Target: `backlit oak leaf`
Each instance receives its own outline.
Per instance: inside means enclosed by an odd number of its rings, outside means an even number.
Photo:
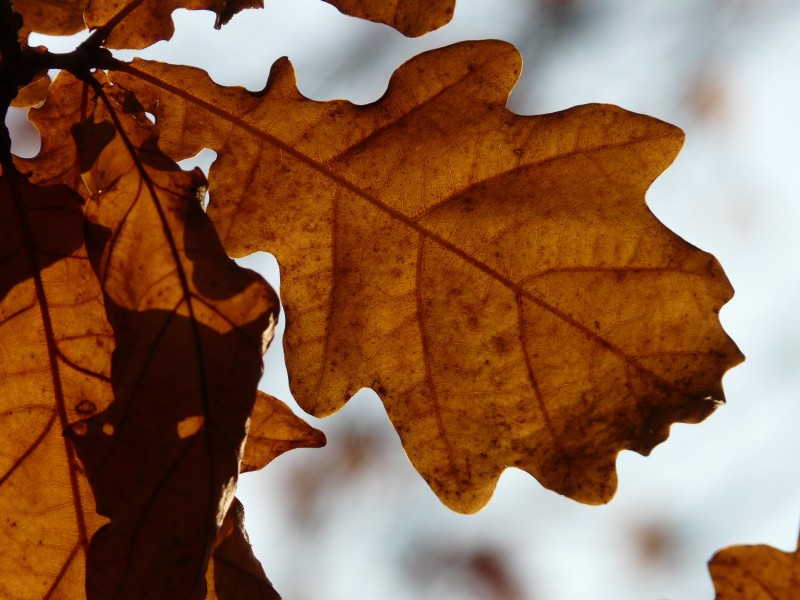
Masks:
[[[21,108],[26,108],[38,105],[44,101],[51,83],[49,75],[45,72],[39,74],[30,84],[18,90],[17,96],[11,102],[11,106]]]
[[[88,114],[87,99],[89,91],[87,85],[65,71],[60,71],[49,88],[44,105],[28,110],[28,118],[41,134],[41,147],[39,152],[34,158],[25,158],[15,157],[15,163],[20,171],[30,173],[31,181],[40,185],[65,184],[85,196],[89,195],[82,180],[78,153],[70,130],[75,124],[84,120]],[[95,76],[102,82],[105,78],[101,72]]]
[[[241,472],[255,471],[263,468],[278,456],[294,448],[319,448],[327,444],[324,433],[312,427],[295,415],[287,405],[271,395],[259,391],[253,408],[242,461]]]
[[[106,408],[111,401],[110,369],[113,339],[97,280],[86,255],[83,239],[84,220],[80,196],[64,185],[37,187],[11,168],[0,179],[0,340],[0,490],[0,597],[18,600],[47,598],[84,599],[84,575],[90,536],[106,521],[97,515],[82,465],[62,432],[70,425]]]
[[[110,23],[114,25],[104,45],[109,48],[120,48],[141,49],[163,40],[169,40],[175,31],[171,13],[177,9],[198,10],[204,9],[215,12],[216,16],[215,28],[219,29],[223,25],[227,24],[234,15],[242,10],[250,8],[263,8],[263,0],[92,0],[84,15],[87,26],[91,28],[104,27]]]
[[[86,184],[91,194],[87,207],[87,248],[100,281],[116,342],[112,372],[114,402],[103,411],[67,430],[87,471],[99,513],[112,519],[92,539],[88,554],[87,595],[91,599],[204,598],[206,567],[224,517],[233,498],[249,415],[252,409],[262,368],[262,356],[277,321],[278,301],[272,289],[256,273],[239,267],[225,254],[211,222],[200,207],[206,181],[200,171],[185,172],[158,150],[156,130],[122,90],[106,85],[100,98],[93,88],[87,97],[88,119],[73,128]]]
[[[14,10],[20,13],[23,17],[23,28],[20,33],[21,39],[27,39],[27,35],[32,31],[43,34],[58,36],[74,34],[86,28],[83,17],[83,13],[91,0],[60,0],[56,1],[38,0],[14,0],[13,4]]]
[[[382,0],[324,0],[345,14],[379,23],[387,24],[407,36],[412,37],[417,37],[437,29],[445,25],[452,19],[455,6],[455,0],[397,0],[393,2],[386,2]]]
[[[800,544],[794,552],[785,552],[766,545],[744,545],[725,548],[716,553],[709,563],[709,569],[716,588],[716,600],[795,600],[800,589]]]
[[[285,344],[291,388],[301,407],[320,417],[337,411],[362,386],[377,390],[413,464],[447,505],[463,513],[478,510],[488,501],[502,471],[510,465],[526,470],[549,488],[585,503],[608,502],[616,490],[615,456],[625,448],[645,454],[667,437],[671,423],[703,421],[723,398],[721,376],[742,357],[720,326],[716,314],[733,292],[716,260],[667,230],[645,207],[644,192],[672,161],[682,145],[683,132],[658,120],[606,105],[588,105],[544,116],[518,116],[504,107],[522,65],[518,52],[505,42],[465,42],[421,55],[399,67],[382,99],[361,107],[345,101],[315,102],[300,95],[288,60],[277,61],[263,93],[220,87],[199,70],[136,60],[113,77],[120,86],[134,90],[162,129],[161,147],[174,158],[190,157],[206,146],[219,153],[210,173],[211,215],[229,252],[237,256],[260,250],[275,253],[281,266],[287,325]]]

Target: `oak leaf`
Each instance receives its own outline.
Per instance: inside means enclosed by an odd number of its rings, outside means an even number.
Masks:
[[[244,525],[244,510],[240,500],[234,499],[221,526],[207,574],[208,599],[217,598],[221,600],[263,600],[280,599],[278,595],[267,578],[260,563],[254,556]],[[294,414],[284,403],[270,395],[259,391],[252,411],[240,473],[261,469],[278,456],[294,448],[317,448],[325,445],[326,441],[324,434],[310,426]]]
[[[278,456],[294,448],[318,448],[324,446],[326,442],[324,433],[312,427],[295,415],[287,405],[271,395],[259,391],[250,418],[250,422],[240,471],[245,472],[259,470],[263,468]]]
[[[210,562],[207,577],[208,592],[207,600],[280,600],[279,596],[266,576],[260,563],[254,556],[244,525],[244,510],[240,501],[235,497],[227,512],[216,541],[213,558]]]
[[[30,84],[18,90],[17,96],[11,102],[11,106],[21,108],[26,108],[38,105],[44,102],[48,90],[51,84],[50,76],[45,72],[38,75]]]
[[[91,0],[60,0],[56,2],[50,2],[42,0],[13,0],[14,10],[21,14],[23,18],[23,27],[20,33],[21,39],[25,40],[31,31],[48,35],[70,35],[85,29],[83,14]]]
[[[274,292],[257,274],[237,266],[224,252],[211,223],[200,206],[205,180],[200,171],[184,172],[158,150],[156,130],[122,90],[95,82],[87,98],[87,119],[73,128],[84,180],[91,195],[86,208],[88,253],[100,282],[116,343],[112,371],[114,401],[103,411],[73,425],[66,431],[85,467],[96,501],[97,511],[111,519],[90,541],[86,586],[88,599],[163,597],[204,598],[206,568],[219,529],[233,497],[248,421],[262,368],[262,354],[272,336],[279,306]]]
[[[84,219],[80,196],[64,185],[41,187],[31,184],[27,178],[9,167],[0,179],[0,334],[0,396],[4,405],[0,417],[0,547],[0,597],[19,599],[81,599],[89,538],[106,520],[97,514],[84,470],[73,449],[62,434],[67,427],[107,407],[111,400],[110,370],[113,336],[105,315],[100,289],[86,254],[83,238]]]
[[[784,552],[767,545],[751,545],[733,546],[719,550],[709,562],[709,570],[715,586],[717,600],[792,600],[796,598],[800,587],[800,543],[794,552]]]
[[[254,556],[244,525],[244,509],[239,499],[234,499],[221,526],[206,576],[209,599],[216,598],[220,600],[261,600],[280,599],[266,575],[260,563]],[[251,415],[240,472],[247,472],[261,469],[278,456],[294,448],[317,448],[325,445],[325,436],[321,431],[314,429],[297,416],[281,401],[259,390]]]
[[[382,0],[324,0],[345,14],[388,25],[410,37],[417,37],[446,25],[452,18],[455,6],[455,0],[431,0],[424,2],[417,0],[397,0],[393,2],[386,2]]]
[[[172,12],[178,9],[199,10],[203,9],[213,11],[216,15],[215,29],[228,23],[235,14],[247,8],[263,8],[263,0],[92,0],[84,15],[88,28],[107,28],[110,32],[105,41],[104,45],[109,48],[119,48],[141,49],[163,40],[169,40],[174,32],[174,24],[172,20]]]
[[[28,118],[41,134],[41,149],[34,158],[14,157],[14,161],[20,171],[30,173],[31,182],[41,185],[65,184],[86,197],[88,193],[82,179],[78,153],[71,132],[72,127],[87,117],[89,92],[87,84],[65,71],[60,71],[49,87],[48,93],[43,104],[28,111]],[[101,72],[95,75],[99,82],[104,81],[104,76]]]
[[[397,69],[383,99],[361,107],[345,101],[315,102],[298,93],[289,61],[278,60],[262,93],[218,86],[197,69],[136,60],[113,75],[117,84],[134,91],[162,128],[161,147],[174,158],[190,157],[206,146],[219,153],[210,173],[211,215],[229,252],[237,257],[260,249],[275,253],[282,268],[287,327],[285,346],[292,391],[304,409],[319,417],[335,412],[362,386],[377,390],[413,464],[447,505],[463,513],[478,510],[489,500],[501,472],[510,465],[527,470],[548,488],[586,503],[608,502],[616,489],[615,456],[625,448],[645,454],[666,438],[672,422],[700,422],[724,399],[720,377],[742,357],[720,326],[716,313],[733,293],[717,261],[661,226],[642,201],[651,181],[671,163],[683,143],[682,131],[658,120],[605,105],[588,105],[549,115],[528,117],[512,114],[504,105],[522,67],[518,52],[505,42],[466,42],[418,56]]]

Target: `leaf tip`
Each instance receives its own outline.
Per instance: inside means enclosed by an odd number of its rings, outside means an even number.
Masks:
[[[257,97],[265,96],[269,93],[287,96],[297,96],[298,94],[296,83],[296,78],[294,68],[290,60],[287,56],[282,56],[275,61],[271,67],[269,75],[265,86],[263,90],[252,94]]]

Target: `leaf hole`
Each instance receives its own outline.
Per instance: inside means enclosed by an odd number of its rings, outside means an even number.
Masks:
[[[75,411],[82,415],[87,415],[92,413],[96,411],[96,406],[93,402],[84,399],[80,403],[75,406]]]
[[[178,422],[177,427],[177,434],[180,439],[185,439],[196,434],[197,432],[201,430],[204,424],[205,418],[200,415],[193,415],[185,418]]]

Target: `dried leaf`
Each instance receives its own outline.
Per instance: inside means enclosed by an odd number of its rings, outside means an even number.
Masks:
[[[210,146],[219,155],[211,170],[211,215],[229,252],[238,256],[262,249],[274,253],[281,264],[287,324],[285,344],[292,391],[302,407],[318,417],[336,412],[362,386],[377,390],[413,464],[447,505],[463,513],[478,510],[489,500],[501,472],[510,465],[529,471],[547,487],[585,503],[608,502],[616,489],[615,456],[625,448],[645,454],[666,438],[672,422],[701,422],[723,397],[720,376],[742,357],[720,326],[716,314],[733,293],[717,261],[665,229],[647,209],[642,196],[649,185],[675,158],[684,137],[676,127],[611,106],[591,105],[533,118],[514,115],[503,107],[520,71],[520,58],[513,46],[497,41],[463,43],[417,56],[397,70],[383,99],[367,106],[307,100],[298,93],[288,60],[276,62],[265,92],[218,87],[200,70],[136,61],[114,80],[135,92],[160,123],[163,149],[178,159]]]
[[[260,563],[254,556],[244,525],[244,508],[238,499],[234,498],[220,529],[206,577],[208,588],[207,600],[281,600],[279,596],[266,576]]]
[[[89,195],[82,180],[77,150],[71,134],[71,127],[87,118],[87,85],[65,71],[60,71],[51,85],[46,99],[43,105],[28,111],[28,118],[41,134],[41,148],[36,157],[28,159],[15,157],[15,163],[20,171],[30,173],[32,182],[42,185],[64,184],[79,192],[84,197]],[[99,72],[96,77],[102,82],[104,76]]]
[[[83,239],[84,220],[80,196],[65,186],[37,187],[12,169],[0,179],[0,322],[0,393],[3,405],[0,415],[0,546],[0,598],[84,598],[84,575],[89,538],[106,520],[96,514],[91,492],[73,448],[61,433],[71,424],[106,408],[111,400],[110,372],[113,337],[105,316],[100,289],[86,255]]]
[[[93,28],[102,27],[114,21],[114,27],[104,46],[111,48],[141,49],[163,40],[169,40],[174,32],[174,24],[172,20],[172,12],[178,9],[199,10],[203,9],[213,11],[217,15],[215,25],[217,29],[229,22],[236,13],[248,8],[263,8],[263,0],[92,0],[84,16],[88,27]]]
[[[228,258],[197,198],[206,183],[200,171],[184,172],[158,150],[155,130],[144,114],[126,114],[133,102],[112,85],[103,88],[109,106],[90,93],[88,119],[73,129],[91,198],[87,206],[87,248],[102,287],[117,346],[112,372],[115,401],[104,411],[67,430],[87,471],[99,512],[112,518],[92,539],[88,555],[87,596],[93,599],[202,598],[205,593],[205,571],[217,533],[233,496],[248,418],[251,412],[262,367],[261,356],[276,324],[278,305],[274,292],[257,274],[241,268]]]
[[[40,104],[44,101],[51,82],[50,78],[47,72],[40,74],[29,84],[19,90],[17,96],[11,101],[11,106],[22,108],[32,107]]]
[[[709,563],[709,568],[715,587],[717,600],[794,600],[800,588],[800,543],[794,552],[784,552],[766,545],[745,545],[728,547],[716,553]]]
[[[287,405],[267,393],[259,391],[253,408],[242,461],[241,472],[255,471],[263,468],[276,457],[294,448],[322,448],[326,442],[324,433],[312,427],[295,415]]]
[[[455,0],[431,0],[424,2],[417,0],[398,0],[394,2],[387,2],[380,0],[324,0],[345,14],[379,23],[387,24],[409,37],[417,37],[437,29],[449,23],[452,18],[455,6]]]
[[[23,15],[23,28],[20,33],[21,39],[26,39],[31,31],[43,34],[58,36],[74,34],[85,29],[83,13],[90,2],[89,0],[60,0],[56,1],[36,0],[14,0],[13,4],[14,10]]]

